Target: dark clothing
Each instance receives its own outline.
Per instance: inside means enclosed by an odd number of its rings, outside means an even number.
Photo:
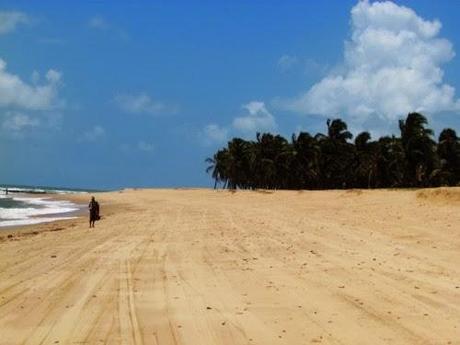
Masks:
[[[92,201],[89,203],[90,221],[95,221],[100,219],[99,216],[99,205],[97,201]]]

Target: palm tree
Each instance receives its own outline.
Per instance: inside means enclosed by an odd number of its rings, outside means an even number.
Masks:
[[[355,163],[354,167],[355,187],[362,188],[372,188],[372,181],[374,181],[374,187],[377,174],[378,160],[378,144],[375,142],[370,142],[371,136],[369,132],[361,132],[355,139]]]
[[[432,139],[433,131],[424,127],[427,125],[427,119],[422,115],[418,113],[410,113],[405,120],[400,120],[399,125],[401,133],[401,140],[404,150],[406,158],[405,181],[408,186],[426,186],[429,182],[430,176],[435,168],[436,161],[435,152],[435,141]]]
[[[459,184],[460,178],[460,140],[453,129],[446,129],[441,132],[437,146],[432,137],[434,132],[427,127],[427,119],[420,113],[410,113],[405,120],[399,120],[400,137],[390,136],[381,137],[376,141],[372,141],[369,132],[362,132],[355,139],[354,143],[349,142],[353,137],[347,128],[347,124],[340,119],[327,120],[327,135],[319,133],[312,137],[307,131],[292,136],[291,143],[282,136],[268,133],[257,133],[255,141],[249,141],[239,138],[232,139],[225,148],[220,149],[210,158],[205,159],[208,166],[206,170],[214,180],[214,189],[222,182],[224,188],[235,188],[299,189],[308,188],[312,189],[357,187],[362,188],[419,187]]]
[[[214,189],[216,189],[218,181],[219,181],[219,174],[217,168],[217,154],[218,153],[214,154],[212,158],[210,157],[206,158],[204,161],[210,165],[206,168],[206,173],[208,173],[212,172],[211,175],[215,182],[214,183]]]
[[[243,188],[248,188],[249,186],[250,167],[249,160],[249,150],[250,146],[248,142],[240,138],[233,138],[228,144],[228,155],[226,163],[226,173],[228,177],[228,185],[230,189]]]
[[[319,188],[320,166],[320,156],[321,154],[320,147],[316,138],[312,137],[308,132],[302,132],[297,135],[292,135],[292,145],[295,158],[293,162],[292,171],[296,178],[296,184],[298,189],[303,188]]]
[[[322,171],[322,182],[323,188],[345,188],[350,185],[351,168],[353,163],[353,145],[347,142],[347,140],[352,139],[353,135],[348,131],[346,123],[340,119],[336,119],[332,120],[328,119],[327,122],[328,133],[327,137],[321,135],[317,135],[321,152],[320,170]]]
[[[460,142],[455,130],[449,128],[443,130],[439,136],[437,148],[437,153],[439,157],[440,161],[441,178],[442,180],[441,184],[446,184],[451,186],[457,184],[460,178]]]
[[[216,152],[212,158],[208,158],[204,161],[210,165],[206,169],[206,173],[210,173],[215,182],[214,185],[214,189],[216,189],[219,182],[224,182],[224,189],[226,184],[227,178],[226,170],[228,169],[226,165],[228,160],[228,149],[223,149]]]
[[[252,142],[250,146],[250,162],[252,181],[252,188],[267,188],[271,189],[282,188],[289,188],[290,168],[293,157],[292,148],[286,139],[279,135],[273,135],[269,133],[257,133],[256,138],[256,142]]]
[[[399,138],[386,136],[381,138],[378,140],[377,151],[377,166],[376,171],[377,175],[376,180],[376,187],[381,188],[386,188],[403,187],[405,160],[405,156],[403,147]]]
[[[337,141],[343,143],[345,143],[347,140],[352,139],[353,135],[347,129],[347,125],[344,121],[340,119],[336,119],[332,120],[328,119],[327,122],[328,133],[328,137],[332,140]]]

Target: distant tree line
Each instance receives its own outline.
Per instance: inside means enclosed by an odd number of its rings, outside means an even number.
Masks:
[[[427,127],[427,119],[420,113],[410,113],[405,120],[399,120],[400,136],[385,136],[372,141],[369,132],[361,132],[352,142],[353,136],[347,129],[347,124],[340,119],[327,120],[327,134],[319,133],[313,136],[307,132],[293,134],[290,141],[281,136],[268,133],[257,133],[255,141],[249,141],[234,137],[224,148],[218,150],[212,157],[205,160],[208,165],[206,170],[214,180],[214,188],[219,187],[231,189],[330,189],[353,188],[376,188],[454,186],[460,184],[460,142],[455,130],[449,128],[441,131],[437,143],[433,137],[433,131]]]

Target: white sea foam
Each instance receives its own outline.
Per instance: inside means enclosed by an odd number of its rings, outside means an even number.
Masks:
[[[47,217],[31,218],[19,220],[20,219],[0,221],[0,227],[20,226],[27,225],[31,225],[35,224],[51,222],[59,220],[73,219],[78,218],[73,216],[71,217]]]
[[[83,190],[63,189],[58,189],[50,187],[44,187],[22,186],[0,186],[0,194],[6,194],[7,190],[11,194],[17,194],[19,193],[28,194],[26,193],[35,194],[85,194],[90,191]]]
[[[34,188],[14,187],[10,187],[8,188],[4,187],[0,187],[0,191],[5,192],[8,190],[8,192],[13,193],[32,193],[43,194],[47,192],[45,189],[39,188]]]
[[[63,219],[75,218],[64,214],[68,214],[79,210],[78,205],[68,201],[52,200],[46,197],[37,197],[15,196],[11,199],[15,201],[22,202],[25,207],[4,208],[0,208],[0,227],[22,225],[35,224]],[[4,199],[5,195],[0,197]]]

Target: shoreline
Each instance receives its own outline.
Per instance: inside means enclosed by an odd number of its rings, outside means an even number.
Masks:
[[[63,197],[57,196],[61,194],[47,193],[14,193],[6,195],[7,197],[24,203],[25,207],[17,208],[18,212],[22,209],[30,209],[28,208],[36,209],[39,214],[41,210],[46,210],[49,206],[50,202],[62,201],[70,204],[64,206],[74,209],[63,212],[59,212],[59,208],[63,205],[57,205],[56,212],[54,212],[32,215],[27,215],[26,218],[10,219],[4,219],[5,222],[12,221],[25,222],[30,221],[30,223],[23,224],[3,225],[0,226],[0,234],[8,230],[21,229],[21,228],[64,220],[68,220],[76,218],[82,215],[84,211],[84,205],[80,201],[76,202],[67,194]],[[37,207],[37,201],[39,205],[47,205],[45,206]]]
[[[31,224],[15,225],[0,227],[0,241],[3,241],[7,239],[24,237],[25,236],[36,235],[42,232],[62,230],[71,226],[77,222],[87,218],[87,209],[86,200],[89,199],[89,193],[55,193],[27,194],[16,193],[10,197],[14,197],[47,198],[57,201],[66,201],[74,203],[77,210],[68,212],[42,215],[32,217],[32,218],[49,217],[54,217],[58,218],[63,217],[71,217]]]

